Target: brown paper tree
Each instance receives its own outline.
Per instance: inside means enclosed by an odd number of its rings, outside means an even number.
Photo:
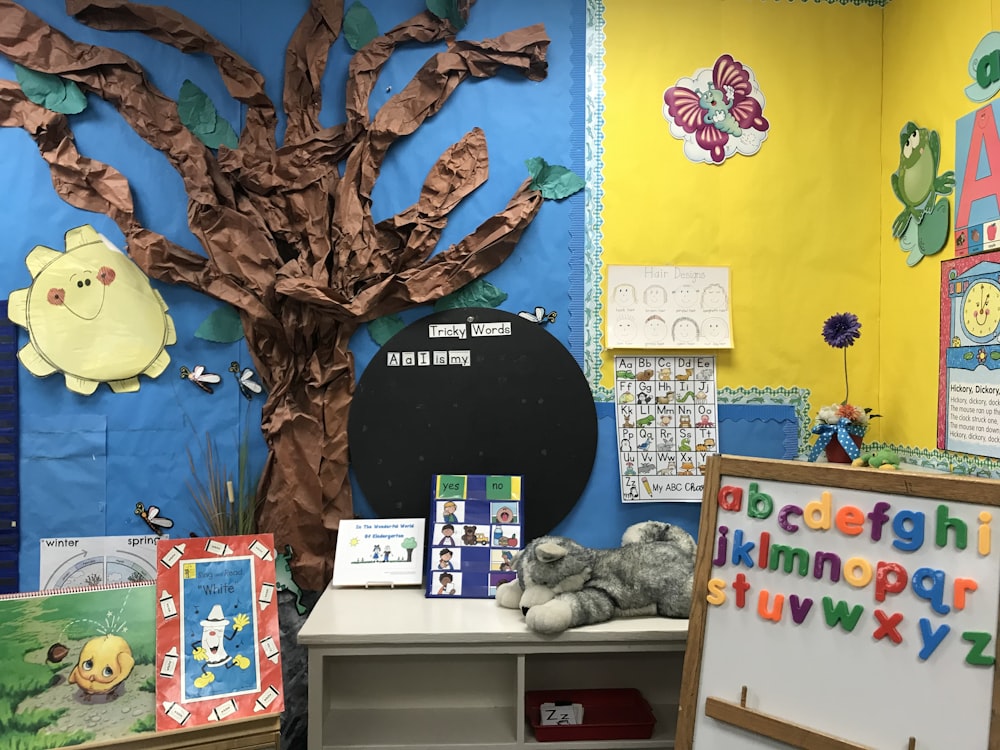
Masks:
[[[352,57],[347,83],[346,120],[333,128],[320,126],[321,82],[330,46],[341,33],[344,0],[312,0],[287,46],[282,104],[288,123],[282,146],[276,143],[277,114],[258,71],[191,20],[172,10],[115,0],[66,0],[67,13],[96,30],[135,30],[184,52],[211,56],[230,94],[246,106],[245,123],[236,149],[220,148],[217,156],[181,123],[177,103],[155,88],[137,62],[113,49],[76,42],[11,0],[0,0],[0,53],[28,69],[60,76],[112,104],[139,136],[164,155],[184,180],[189,228],[202,244],[203,255],[184,248],[139,224],[127,180],[118,170],[79,154],[68,118],[30,102],[16,83],[0,80],[0,125],[21,127],[31,135],[49,166],[55,191],[70,205],[109,216],[123,232],[131,258],[153,279],[186,285],[235,307],[240,314],[250,355],[269,392],[262,414],[262,429],[269,451],[259,488],[259,529],[274,533],[279,549],[290,543],[296,554],[292,569],[301,587],[318,591],[330,580],[338,522],[353,515],[348,469],[347,416],[356,378],[348,340],[360,324],[450,294],[504,262],[544,200],[526,179],[504,208],[455,245],[434,253],[450,210],[488,178],[485,134],[476,128],[443,153],[428,174],[416,205],[376,224],[371,213],[371,194],[389,147],[436,113],[465,78],[488,78],[509,67],[536,81],[545,77],[548,40],[540,24],[480,42],[460,41],[451,22],[425,11],[369,42]],[[448,41],[446,50],[431,55],[410,81],[372,116],[367,105],[379,72],[399,45]],[[458,11],[466,20],[473,0],[458,0]]]

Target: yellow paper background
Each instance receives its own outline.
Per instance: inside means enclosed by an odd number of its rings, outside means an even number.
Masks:
[[[964,96],[969,58],[978,41],[1000,20],[1000,0],[965,0],[959,3],[918,0],[889,3],[885,8],[836,4],[750,0],[605,0],[603,263],[731,266],[733,331],[738,347],[717,354],[720,387],[808,387],[812,409],[844,399],[842,356],[822,342],[821,323],[834,312],[852,311],[862,319],[862,338],[848,351],[851,402],[875,407],[887,417],[873,423],[872,439],[932,449],[935,445],[940,261],[954,256],[951,239],[943,251],[910,269],[889,227],[901,208],[888,182],[899,163],[898,132],[908,119],[939,132],[942,143],[941,171],[954,168],[954,121],[978,107]],[[766,100],[763,114],[772,125],[759,152],[750,158],[737,155],[716,166],[688,162],[662,115],[662,90],[714,63],[725,52],[752,69]],[[610,387],[612,369],[605,354],[601,383]]]

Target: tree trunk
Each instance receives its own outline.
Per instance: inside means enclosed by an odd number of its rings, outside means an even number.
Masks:
[[[291,562],[292,574],[302,589],[322,590],[331,579],[337,529],[342,518],[353,518],[348,468],[347,418],[355,386],[353,356],[346,347],[356,327],[352,322],[336,322],[326,317],[319,329],[333,346],[325,347],[321,344],[312,351],[299,349],[290,354],[292,361],[281,361],[276,388],[272,389],[262,411],[262,429],[269,451],[259,487],[261,492],[257,526],[274,534],[279,547],[289,543],[294,553]]]

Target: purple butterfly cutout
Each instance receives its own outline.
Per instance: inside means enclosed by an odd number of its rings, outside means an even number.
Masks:
[[[769,127],[769,123],[762,115],[760,103],[750,95],[753,90],[748,70],[728,53],[718,58],[713,68],[712,85],[707,91],[696,91],[680,86],[673,86],[664,91],[664,100],[670,116],[685,132],[694,134],[697,145],[709,152],[712,162],[721,163],[725,158],[725,147],[731,136],[739,137],[744,129],[752,128],[764,133]]]

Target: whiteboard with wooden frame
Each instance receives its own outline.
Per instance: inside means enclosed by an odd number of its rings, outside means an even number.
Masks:
[[[713,456],[708,463],[676,745],[680,750],[755,750],[794,747],[812,750],[957,750],[1000,749],[1000,689],[995,661],[1000,588],[1000,521],[994,519],[1000,505],[1000,482],[942,474],[881,471],[869,468]]]

